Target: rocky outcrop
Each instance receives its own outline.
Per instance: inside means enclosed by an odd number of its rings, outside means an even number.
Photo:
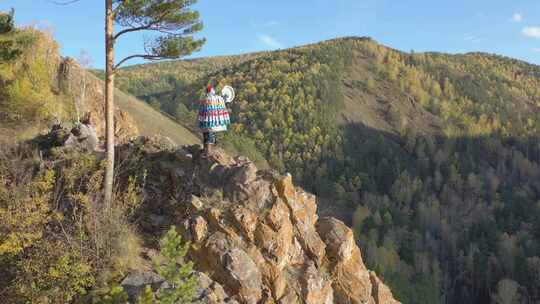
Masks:
[[[76,110],[80,116],[87,116],[91,125],[95,127],[98,137],[105,137],[105,118],[104,83],[93,75],[79,66],[76,61],[70,58],[65,58],[59,63],[58,74],[58,85],[60,89],[72,96],[74,101]],[[115,137],[118,144],[127,142],[130,139],[138,134],[138,129],[135,122],[128,113],[116,107],[115,110]]]
[[[151,286],[153,290],[162,291],[170,287],[158,274],[149,269],[132,271],[127,277],[122,280],[121,285],[127,294],[129,301],[135,303],[146,287],[147,286]],[[208,277],[205,273],[199,272],[194,272],[193,275],[196,280],[198,288],[194,296],[194,302],[204,304],[239,304],[237,301],[229,297],[221,285]]]
[[[397,303],[390,291],[373,272],[369,271],[363,263],[360,250],[356,244],[351,229],[335,218],[318,218],[315,196],[294,185],[290,175],[281,175],[272,171],[260,171],[246,158],[233,159],[218,150],[211,158],[200,158],[199,147],[191,147],[182,152],[170,151],[167,157],[160,153],[149,172],[147,195],[154,197],[150,209],[167,218],[165,222],[175,225],[182,236],[193,244],[189,257],[195,264],[197,271],[207,274],[210,279],[223,288],[223,292],[239,303],[253,304],[260,303],[305,303],[309,304],[356,303],[384,304]],[[170,187],[178,189],[176,202],[171,203]],[[152,181],[153,172],[160,172],[160,178]],[[214,303],[230,303],[223,299]],[[159,229],[150,225],[144,229]],[[160,205],[161,200],[169,203]]]
[[[60,124],[56,124],[52,126],[51,130],[37,137],[35,140],[39,145],[42,151],[47,152],[52,148],[59,147],[68,147],[77,148],[83,151],[92,152],[98,150],[99,140],[95,130],[92,125],[82,123],[69,128]]]

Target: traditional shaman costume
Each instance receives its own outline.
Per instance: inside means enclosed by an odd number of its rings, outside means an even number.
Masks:
[[[209,153],[210,145],[216,144],[216,132],[226,131],[227,127],[230,123],[230,119],[228,111],[225,105],[225,101],[223,97],[216,94],[214,88],[210,85],[207,89],[207,95],[205,99],[200,101],[198,119],[199,127],[203,132],[205,153]]]

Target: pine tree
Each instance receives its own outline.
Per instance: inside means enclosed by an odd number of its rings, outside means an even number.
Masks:
[[[109,209],[112,198],[114,165],[114,75],[116,71],[122,64],[131,59],[140,58],[147,60],[175,59],[188,55],[200,49],[205,42],[205,39],[195,39],[192,35],[202,30],[203,25],[199,18],[199,13],[189,8],[198,1],[194,0],[105,0],[106,20],[105,21],[106,61],[105,89],[106,117],[106,144],[107,156],[105,180],[105,199],[106,209]],[[145,52],[128,56],[124,58],[115,64],[114,55],[115,45],[119,38],[127,34],[141,31],[149,31],[158,35],[152,40],[146,41],[144,47]],[[121,27],[120,31],[114,33],[114,24]]]
[[[14,17],[14,9],[8,12],[0,12],[0,61],[10,61],[15,59],[21,55],[22,51],[15,47],[15,41],[7,35],[11,34],[15,32]]]
[[[153,292],[151,287],[150,286],[146,286],[144,291],[143,292],[139,297],[137,301],[137,304],[152,304],[156,303],[156,300]]]
[[[169,285],[169,288],[162,290],[154,296],[151,289],[148,285],[144,292],[138,300],[139,304],[153,303],[156,304],[175,304],[192,303],[197,287],[197,283],[195,278],[192,274],[193,270],[193,263],[189,261],[185,261],[185,257],[190,247],[190,243],[183,243],[181,237],[176,233],[176,229],[173,225],[160,242],[161,250],[161,254],[165,259],[164,263],[155,266],[159,275],[162,276]],[[181,260],[181,264],[177,263]]]

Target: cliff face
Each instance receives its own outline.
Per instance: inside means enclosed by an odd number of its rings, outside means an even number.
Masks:
[[[204,303],[306,303],[310,304],[351,303],[370,303],[374,304],[397,303],[389,289],[382,283],[374,272],[369,271],[363,263],[360,250],[356,245],[352,231],[342,222],[334,218],[318,218],[317,213],[317,198],[294,185],[290,175],[283,175],[270,171],[259,171],[248,159],[241,157],[233,159],[219,152],[209,159],[200,158],[197,145],[186,152],[155,152],[158,157],[149,169],[146,195],[155,198],[141,226],[146,233],[155,234],[155,230],[174,224],[185,239],[191,241],[193,246],[189,256],[195,263],[201,288],[198,294]],[[126,288],[136,279],[130,274],[123,282]],[[175,203],[171,203],[171,197],[178,197]],[[152,178],[159,171],[159,179]]]

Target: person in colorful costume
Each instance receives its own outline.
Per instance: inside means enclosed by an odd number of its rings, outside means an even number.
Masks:
[[[207,93],[206,98],[200,101],[199,103],[198,124],[203,133],[204,153],[207,157],[211,152],[211,147],[216,144],[216,133],[219,132],[227,131],[227,127],[230,123],[230,118],[229,113],[226,107],[226,100],[221,96],[216,94],[212,85],[207,86]]]

